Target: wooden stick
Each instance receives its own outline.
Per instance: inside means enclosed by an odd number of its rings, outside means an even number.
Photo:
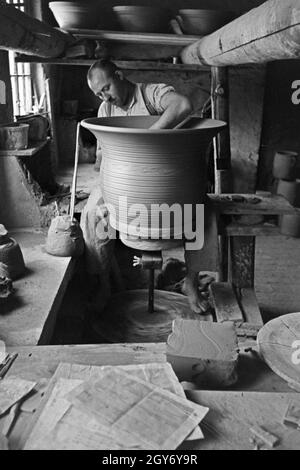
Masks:
[[[72,185],[71,193],[70,208],[70,216],[72,222],[74,215],[75,200],[76,192],[77,172],[78,168],[79,148],[80,128],[80,123],[77,124],[76,139],[75,158],[74,169]]]

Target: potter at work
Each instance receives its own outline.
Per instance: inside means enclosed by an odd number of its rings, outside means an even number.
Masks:
[[[128,5],[120,0],[69,0],[64,2],[45,0],[0,0],[0,450],[95,450],[83,458],[95,458],[97,465],[116,464],[203,464],[203,450],[300,450],[300,101],[300,0],[131,0]]]
[[[160,117],[150,126],[150,130],[169,129],[174,127],[192,113],[192,106],[189,99],[175,92],[174,88],[165,84],[137,84],[127,80],[121,71],[110,61],[102,60],[93,64],[88,72],[87,78],[89,86],[96,96],[103,100],[98,112],[98,117],[110,117],[159,115]],[[85,238],[87,266],[89,272],[94,275],[100,276],[99,289],[100,308],[107,301],[110,291],[108,278],[110,262],[112,257],[114,240],[110,239],[109,230],[106,238],[100,236],[107,229],[108,217],[100,186],[98,183],[92,191],[82,215],[81,224]],[[185,289],[191,309],[197,313],[205,312],[208,306],[207,301],[199,296],[197,288],[198,282],[198,273],[203,267],[195,257],[195,253],[186,253],[187,274],[185,280]],[[97,159],[101,162],[101,149],[98,144]]]

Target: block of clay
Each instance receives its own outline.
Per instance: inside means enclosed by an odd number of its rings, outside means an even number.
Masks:
[[[169,336],[167,342],[167,359],[171,364],[179,380],[182,381],[194,382],[198,387],[209,387],[213,386],[224,387],[231,385],[237,381],[238,345],[234,322],[229,322],[217,323],[205,321],[178,318],[173,321],[172,328],[172,332]]]

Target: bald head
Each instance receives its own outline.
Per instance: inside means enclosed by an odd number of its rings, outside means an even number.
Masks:
[[[88,82],[92,81],[96,75],[100,73],[104,73],[108,76],[114,76],[116,71],[118,70],[117,66],[112,62],[106,59],[102,59],[93,63],[89,69],[87,73],[87,78]]]

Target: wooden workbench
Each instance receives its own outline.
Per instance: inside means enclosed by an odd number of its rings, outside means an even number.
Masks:
[[[264,409],[266,409],[266,419],[271,419],[280,422],[280,416],[274,416],[278,405],[280,413],[286,401],[296,396],[300,398],[299,394],[292,391],[284,381],[276,375],[253,353],[242,353],[239,366],[239,382],[229,391],[216,392],[192,391],[186,392],[192,399],[199,402],[204,401],[213,408],[215,402],[218,409],[224,403],[220,424],[220,432],[215,439],[208,429],[215,417],[213,412],[209,415],[210,419],[207,430],[209,437],[203,441],[185,442],[181,447],[185,449],[227,449],[238,445],[238,448],[249,448],[249,442],[246,438],[241,440],[242,444],[238,444],[240,431],[239,422],[242,418],[238,419],[237,414],[232,418],[235,426],[229,421],[226,406],[231,407],[233,401],[238,403],[239,409],[243,410],[249,401],[254,408],[257,399],[259,416],[264,419]],[[38,381],[51,378],[59,362],[70,362],[89,365],[118,365],[152,363],[156,362],[161,363],[166,361],[165,348],[165,343],[145,343],[137,344],[83,345],[26,347],[9,348],[8,352],[17,351],[18,356],[6,377],[15,375],[28,380]],[[10,435],[10,446],[15,449],[22,447],[27,428],[34,414],[21,412]],[[300,440],[295,445],[295,436],[300,438],[300,432],[291,438],[292,446],[300,444]],[[265,403],[277,403],[269,410]],[[230,427],[229,437],[224,430],[226,426]],[[243,428],[249,431],[249,426],[244,421]],[[248,420],[254,414],[248,411]],[[0,429],[4,421],[0,420]],[[206,435],[204,424],[204,434]]]

